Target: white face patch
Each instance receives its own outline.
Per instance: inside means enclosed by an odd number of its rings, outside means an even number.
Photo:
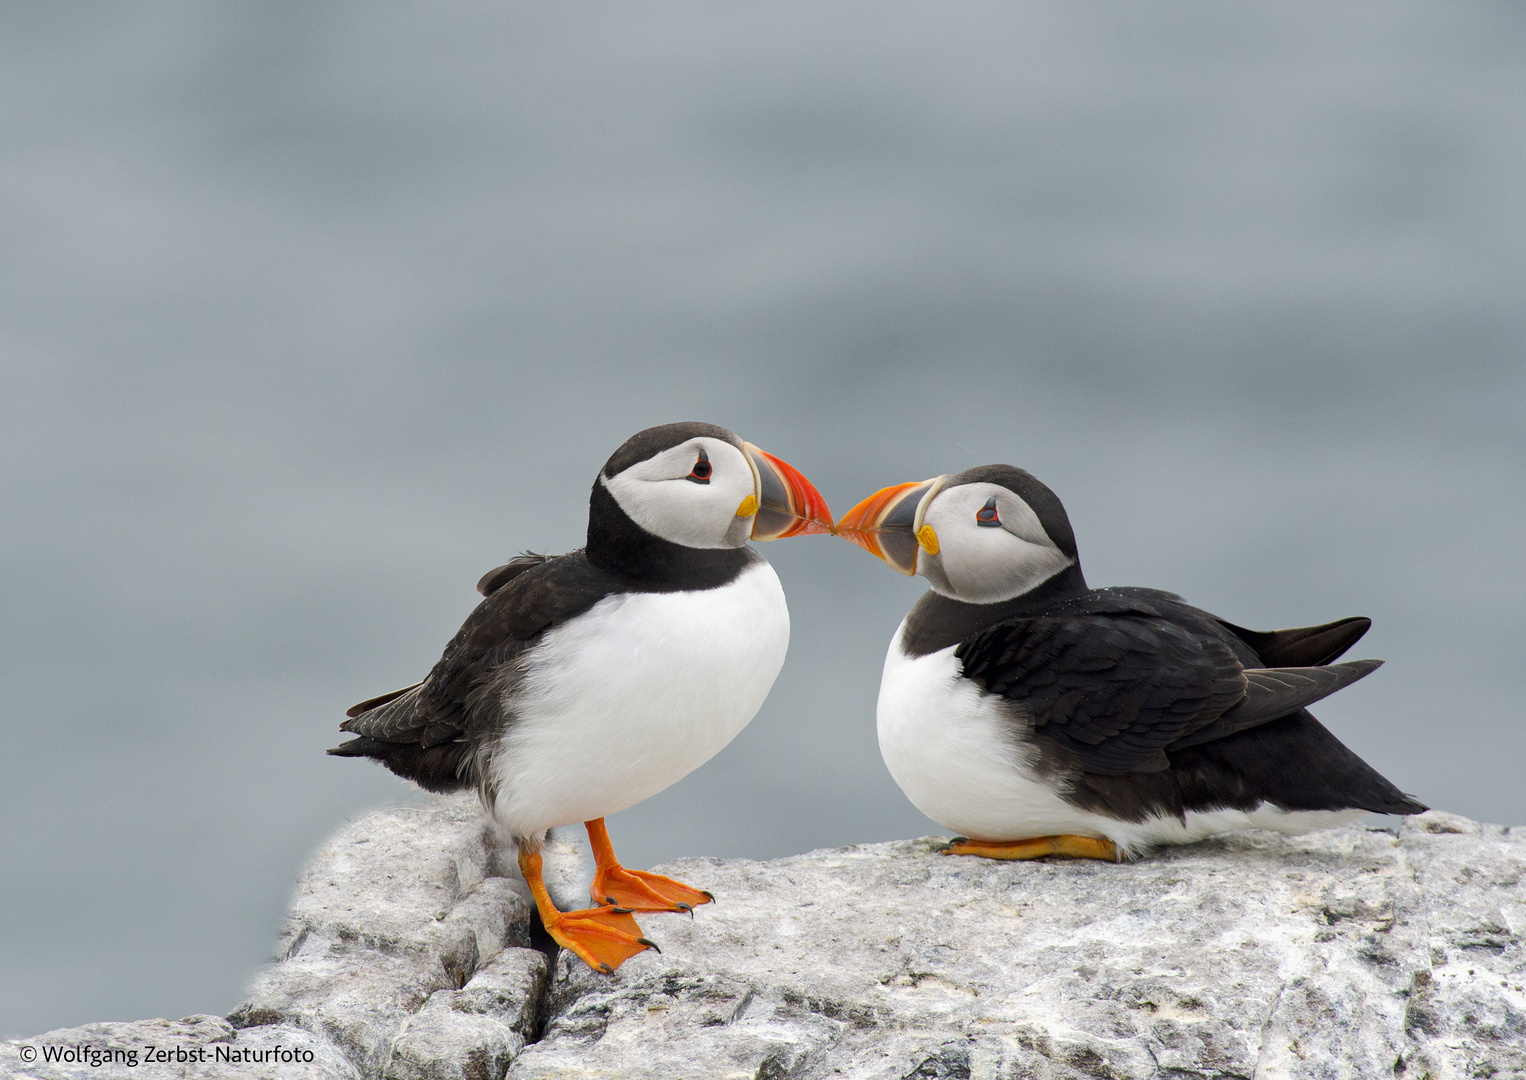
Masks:
[[[653,535],[690,548],[713,549],[742,547],[751,532],[753,518],[735,516],[744,499],[756,496],[756,482],[752,467],[740,449],[722,440],[702,435],[631,466],[614,477],[599,477],[619,505],[636,524]],[[709,461],[707,483],[690,479],[701,459],[701,450]]]
[[[923,524],[933,526],[939,549],[936,556],[920,551],[916,572],[927,578],[936,592],[968,602],[991,603],[1009,599],[1027,592],[1070,565],[1072,560],[1057,548],[1045,532],[1032,508],[1012,490],[993,483],[973,483],[947,488],[939,492],[927,506]],[[991,516],[986,504],[994,498],[995,524],[984,524],[977,515]]]

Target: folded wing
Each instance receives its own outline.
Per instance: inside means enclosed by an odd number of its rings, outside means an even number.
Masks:
[[[469,788],[481,780],[473,772],[507,719],[503,704],[521,674],[520,661],[548,629],[588,609],[609,592],[610,582],[579,552],[557,557],[528,553],[486,574],[477,587],[486,596],[466,621],[426,679],[413,686],[368,699],[349,709],[341,730],[358,736],[328,751],[336,756],[363,756],[379,760],[393,772],[436,792]]]
[[[1229,643],[1148,612],[1019,618],[991,626],[955,649],[967,677],[1013,706],[1015,714],[1031,724],[1033,737],[1065,749],[1085,772],[1115,775],[1168,769],[1168,751],[1214,741],[1293,713],[1372,672],[1381,662],[1365,661],[1336,665],[1245,668]],[[1327,653],[1354,630],[1287,638],[1283,654]]]

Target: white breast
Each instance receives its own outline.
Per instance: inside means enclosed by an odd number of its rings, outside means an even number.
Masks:
[[[1013,724],[996,697],[983,693],[973,682],[962,678],[962,665],[954,655],[955,646],[913,659],[900,648],[904,622],[887,652],[877,709],[879,747],[890,773],[913,804],[933,821],[970,837],[991,840],[1010,840],[1063,833],[1103,835],[1098,826],[1107,820],[1069,805],[1036,776]]]
[[[1107,837],[1128,854],[1156,844],[1185,843],[1245,828],[1266,828],[1293,834],[1346,823],[1365,816],[1365,810],[1289,813],[1264,803],[1253,811],[1223,810],[1186,813],[1185,821],[1172,817],[1154,817],[1141,822],[1127,822],[1072,806],[1036,774],[1017,721],[999,700],[962,676],[962,663],[954,656],[955,646],[913,659],[901,650],[904,621],[887,654],[876,713],[880,751],[893,778],[919,811],[945,827],[979,840],[1014,840],[1061,834]]]
[[[779,580],[768,563],[759,561],[726,587],[692,592],[623,594],[606,598],[583,615],[551,631],[527,659],[527,676],[504,707],[515,717],[493,757],[499,795],[491,810],[517,836],[536,837],[549,827],[580,822],[618,812],[662,790],[708,760],[734,738],[758,711],[783,664],[789,637],[788,613]]]

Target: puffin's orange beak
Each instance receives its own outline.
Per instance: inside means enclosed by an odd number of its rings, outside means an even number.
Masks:
[[[750,537],[755,540],[771,540],[793,536],[828,533],[832,531],[833,517],[823,497],[805,476],[781,459],[745,442],[743,447],[755,471],[758,494],[753,510],[756,515]]]
[[[928,546],[918,535],[923,502],[941,485],[942,476],[925,481],[904,483],[881,489],[850,509],[835,525],[836,532],[908,576],[916,574],[918,553],[921,547]]]

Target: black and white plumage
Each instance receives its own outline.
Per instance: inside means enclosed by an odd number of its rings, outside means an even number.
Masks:
[[[817,491],[792,467],[712,424],[685,423],[648,429],[631,438],[609,459],[592,486],[586,547],[561,556],[525,555],[486,574],[478,584],[484,597],[422,683],[359,703],[341,728],[357,736],[329,753],[373,758],[431,791],[474,789],[524,854],[536,857],[548,827],[588,821],[598,856],[603,818],[649,797],[704,763],[739,733],[761,705],[782,665],[789,638],[789,619],[779,578],[746,541],[829,530],[832,518]],[[634,910],[682,909],[704,899],[672,889],[644,904],[636,886],[622,892],[600,877],[596,903],[612,895]],[[623,958],[593,949],[589,963],[613,967]]]
[[[1271,633],[1248,631],[1202,611],[1169,593],[1141,588],[1089,589],[1082,575],[1072,528],[1057,496],[1029,474],[1009,466],[984,466],[951,476],[883,489],[845,514],[836,530],[903,572],[927,577],[932,586],[899,627],[887,655],[877,711],[880,748],[893,777],[923,814],[980,842],[1009,843],[1043,837],[1088,837],[1108,840],[1118,855],[1254,826],[1301,833],[1371,813],[1413,814],[1424,810],[1344,746],[1308,712],[1307,706],[1372,672],[1380,661],[1335,662],[1369,627],[1366,618]]]

